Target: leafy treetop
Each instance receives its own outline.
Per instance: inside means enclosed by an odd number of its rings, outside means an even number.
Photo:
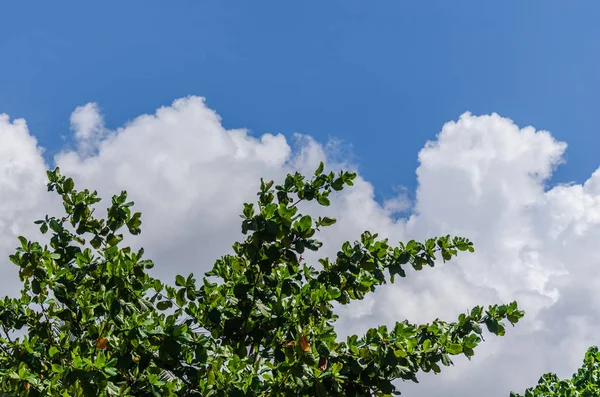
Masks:
[[[143,251],[121,246],[124,230],[134,235],[140,234],[141,214],[133,211],[125,191],[113,197],[105,218],[95,216],[95,206],[100,200],[95,191],[76,190],[72,179],[61,175],[58,169],[48,172],[48,190],[57,192],[63,200],[65,215],[37,220],[42,233],[51,233],[48,247],[19,236],[21,245],[10,259],[18,268],[23,287],[19,297],[5,297],[0,304],[0,391],[14,395],[43,396],[192,396],[366,396],[399,394],[394,379],[417,381],[417,372],[437,372],[452,363],[450,356],[462,354],[470,358],[482,338],[482,325],[495,335],[505,334],[505,320],[514,325],[523,315],[515,303],[474,308],[451,323],[437,319],[423,326],[400,321],[392,327],[380,326],[340,341],[335,331],[333,305],[358,301],[388,280],[405,276],[408,268],[419,270],[434,265],[438,254],[445,262],[461,251],[473,252],[472,243],[465,238],[447,236],[392,246],[387,240],[365,231],[358,241],[344,243],[334,259],[321,258],[319,267],[304,263],[300,256],[306,249],[317,251],[322,244],[314,237],[321,228],[334,224],[336,220],[325,216],[316,219],[298,212],[298,202],[315,200],[322,206],[330,205],[329,194],[352,185],[355,173],[323,173],[323,163],[310,180],[297,173],[289,176],[279,185],[261,180],[257,204],[244,204],[242,228],[246,240],[233,244],[233,254],[221,257],[199,283],[193,275],[177,276],[173,287],[147,274],[154,262],[143,258]]]
[[[523,395],[515,393],[510,394],[511,397],[595,397],[600,396],[600,352],[597,346],[591,346],[586,353],[582,367],[569,379],[562,380],[558,378],[556,374],[548,373],[542,376],[539,380],[538,384],[534,387],[527,389]]]

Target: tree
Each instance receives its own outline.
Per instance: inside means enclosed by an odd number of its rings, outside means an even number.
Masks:
[[[527,389],[523,395],[512,392],[510,397],[593,397],[600,396],[600,352],[597,346],[591,346],[586,353],[582,367],[573,375],[571,379],[560,380],[556,374],[548,373],[542,376],[535,387]]]
[[[334,327],[333,303],[348,304],[398,276],[405,277],[407,266],[417,270],[434,265],[438,254],[445,262],[461,251],[474,251],[471,241],[460,237],[432,238],[423,243],[413,241],[393,247],[375,234],[364,232],[356,243],[345,242],[334,260],[322,259],[318,268],[303,262],[300,256],[306,249],[316,251],[322,245],[314,236],[322,228],[336,223],[329,217],[312,218],[299,213],[299,202],[315,200],[322,206],[330,205],[329,194],[352,185],[355,174],[347,172],[325,174],[322,163],[310,181],[300,174],[288,175],[282,185],[261,181],[257,204],[244,204],[242,227],[246,239],[233,245],[233,254],[220,257],[199,284],[193,275],[176,277],[173,287],[147,274],[154,262],[143,258],[143,252],[120,246],[124,229],[134,236],[140,233],[141,214],[133,211],[125,191],[113,197],[105,218],[96,218],[94,208],[99,199],[95,191],[76,190],[72,179],[61,175],[58,169],[48,172],[48,190],[57,192],[63,200],[65,216],[47,216],[38,222],[41,233],[50,233],[49,247],[19,236],[21,245],[10,259],[18,268],[23,288],[18,298],[5,297],[0,303],[0,391],[16,395],[43,396],[97,396],[120,395],[151,396],[201,395],[206,396],[362,396],[398,394],[394,379],[415,380],[418,371],[440,372],[440,365],[450,366],[452,354],[471,357],[482,338],[482,324],[493,334],[504,335],[505,320],[514,325],[523,315],[515,303],[474,308],[451,323],[438,320],[421,326],[399,321],[390,329],[382,326],[368,330],[365,335],[338,340]]]

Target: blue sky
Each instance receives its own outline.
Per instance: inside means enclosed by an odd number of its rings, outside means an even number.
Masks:
[[[600,82],[600,54],[597,50],[600,27],[597,20],[600,3],[590,2],[573,5],[558,1],[497,2],[463,1],[374,1],[281,2],[277,1],[179,1],[166,3],[157,1],[97,2],[38,2],[35,7],[23,1],[0,4],[0,54],[0,111],[25,119],[49,155],[62,145],[59,136],[68,132],[68,117],[76,106],[95,100],[101,107],[109,127],[115,127],[137,115],[170,103],[175,98],[192,94],[207,97],[208,105],[222,115],[225,127],[246,127],[256,132],[308,133],[323,142],[332,136],[350,143],[362,172],[384,196],[397,184],[414,188],[418,150],[441,129],[442,124],[468,110],[476,114],[497,112],[521,125],[551,130],[556,138],[569,142],[568,163],[554,175],[554,181],[580,181],[599,165],[597,153],[596,112]]]

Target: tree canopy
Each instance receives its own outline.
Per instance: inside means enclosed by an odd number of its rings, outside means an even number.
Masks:
[[[393,327],[379,326],[341,341],[336,332],[334,304],[345,305],[362,298],[381,285],[407,275],[409,268],[418,271],[434,266],[438,257],[447,262],[461,251],[473,252],[473,243],[466,238],[446,236],[392,245],[374,233],[364,232],[357,241],[344,243],[335,258],[324,258],[311,265],[300,257],[305,250],[317,251],[322,245],[316,237],[320,230],[335,223],[335,219],[300,214],[299,202],[314,200],[324,207],[330,205],[329,195],[353,184],[354,172],[324,173],[323,163],[310,179],[298,173],[288,175],[280,185],[261,180],[257,204],[244,204],[241,226],[246,239],[233,245],[233,253],[221,257],[199,281],[194,275],[177,275],[173,286],[149,275],[154,262],[144,258],[144,251],[122,246],[123,233],[140,234],[141,214],[134,211],[125,191],[113,197],[105,217],[97,217],[95,209],[100,199],[96,191],[76,190],[73,179],[63,176],[58,169],[48,172],[48,189],[62,197],[65,214],[35,221],[50,240],[46,245],[19,236],[20,246],[9,259],[18,267],[22,290],[18,297],[6,297],[0,301],[0,390],[9,395],[62,396],[366,396],[399,394],[397,379],[416,381],[419,371],[438,373],[456,355],[471,357],[482,340],[483,328],[496,335],[504,335],[506,323],[516,324],[523,315],[515,303],[474,308],[451,323],[437,319],[423,326],[400,320]]]
[[[600,352],[597,346],[591,346],[586,353],[582,367],[570,379],[560,380],[556,374],[548,373],[542,376],[539,380],[538,384],[534,387],[527,389],[523,395],[515,393],[510,394],[511,397],[595,397],[600,396]]]

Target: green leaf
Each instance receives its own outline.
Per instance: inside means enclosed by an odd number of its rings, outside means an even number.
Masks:
[[[318,223],[322,226],[330,226],[336,223],[336,219],[331,218],[327,217],[322,217],[324,218],[319,218],[319,219]]]
[[[324,206],[328,206],[330,205],[330,201],[329,198],[322,195],[321,195],[317,197],[317,201],[320,205]]]
[[[55,356],[58,352],[58,348],[55,346],[51,346],[49,350],[49,355],[51,358]]]
[[[35,279],[32,282],[31,287],[32,285],[32,292],[37,295],[41,293],[41,288],[39,280]]]
[[[212,369],[208,371],[207,380],[207,384],[210,386],[214,384],[215,382],[215,374],[213,370]]]
[[[64,192],[68,194],[69,193],[71,193],[74,187],[74,182],[72,178],[67,178],[64,183],[63,186]]]
[[[49,223],[50,229],[52,229],[54,232],[59,233],[62,229],[61,224],[60,226],[59,222],[54,219],[51,219]]]
[[[340,295],[341,297],[341,291],[338,287],[332,286],[330,286],[326,288],[330,299],[337,299]]]
[[[343,367],[343,365],[341,362],[337,362],[332,365],[332,369],[331,370],[333,375],[335,375],[339,374],[339,373]]]
[[[176,279],[175,283],[177,287],[178,286],[182,287],[186,286],[186,282],[184,277],[182,275],[178,275],[177,274]]]
[[[168,309],[172,307],[173,305],[172,301],[168,300],[164,300],[157,303],[156,307],[160,310],[163,311]]]
[[[300,230],[301,231],[306,231],[310,229],[312,225],[312,219],[310,216],[306,215],[305,214],[297,223],[298,227]]]
[[[29,244],[28,240],[24,237],[22,236],[18,236],[18,240],[19,240],[21,244],[21,248],[24,248],[22,249],[27,250],[28,248],[28,244]]]
[[[96,249],[100,248],[101,245],[103,240],[97,235],[96,235],[90,241],[91,246]]]
[[[454,343],[450,343],[446,346],[446,350],[449,354],[456,355],[462,353],[463,349],[463,346],[460,344]]]
[[[324,169],[324,163],[322,162],[321,161],[317,169],[314,174],[316,176],[318,176],[322,174]]]
[[[423,343],[422,349],[424,350],[422,351],[428,352],[430,350],[431,346],[431,341],[430,339],[426,339]]]

